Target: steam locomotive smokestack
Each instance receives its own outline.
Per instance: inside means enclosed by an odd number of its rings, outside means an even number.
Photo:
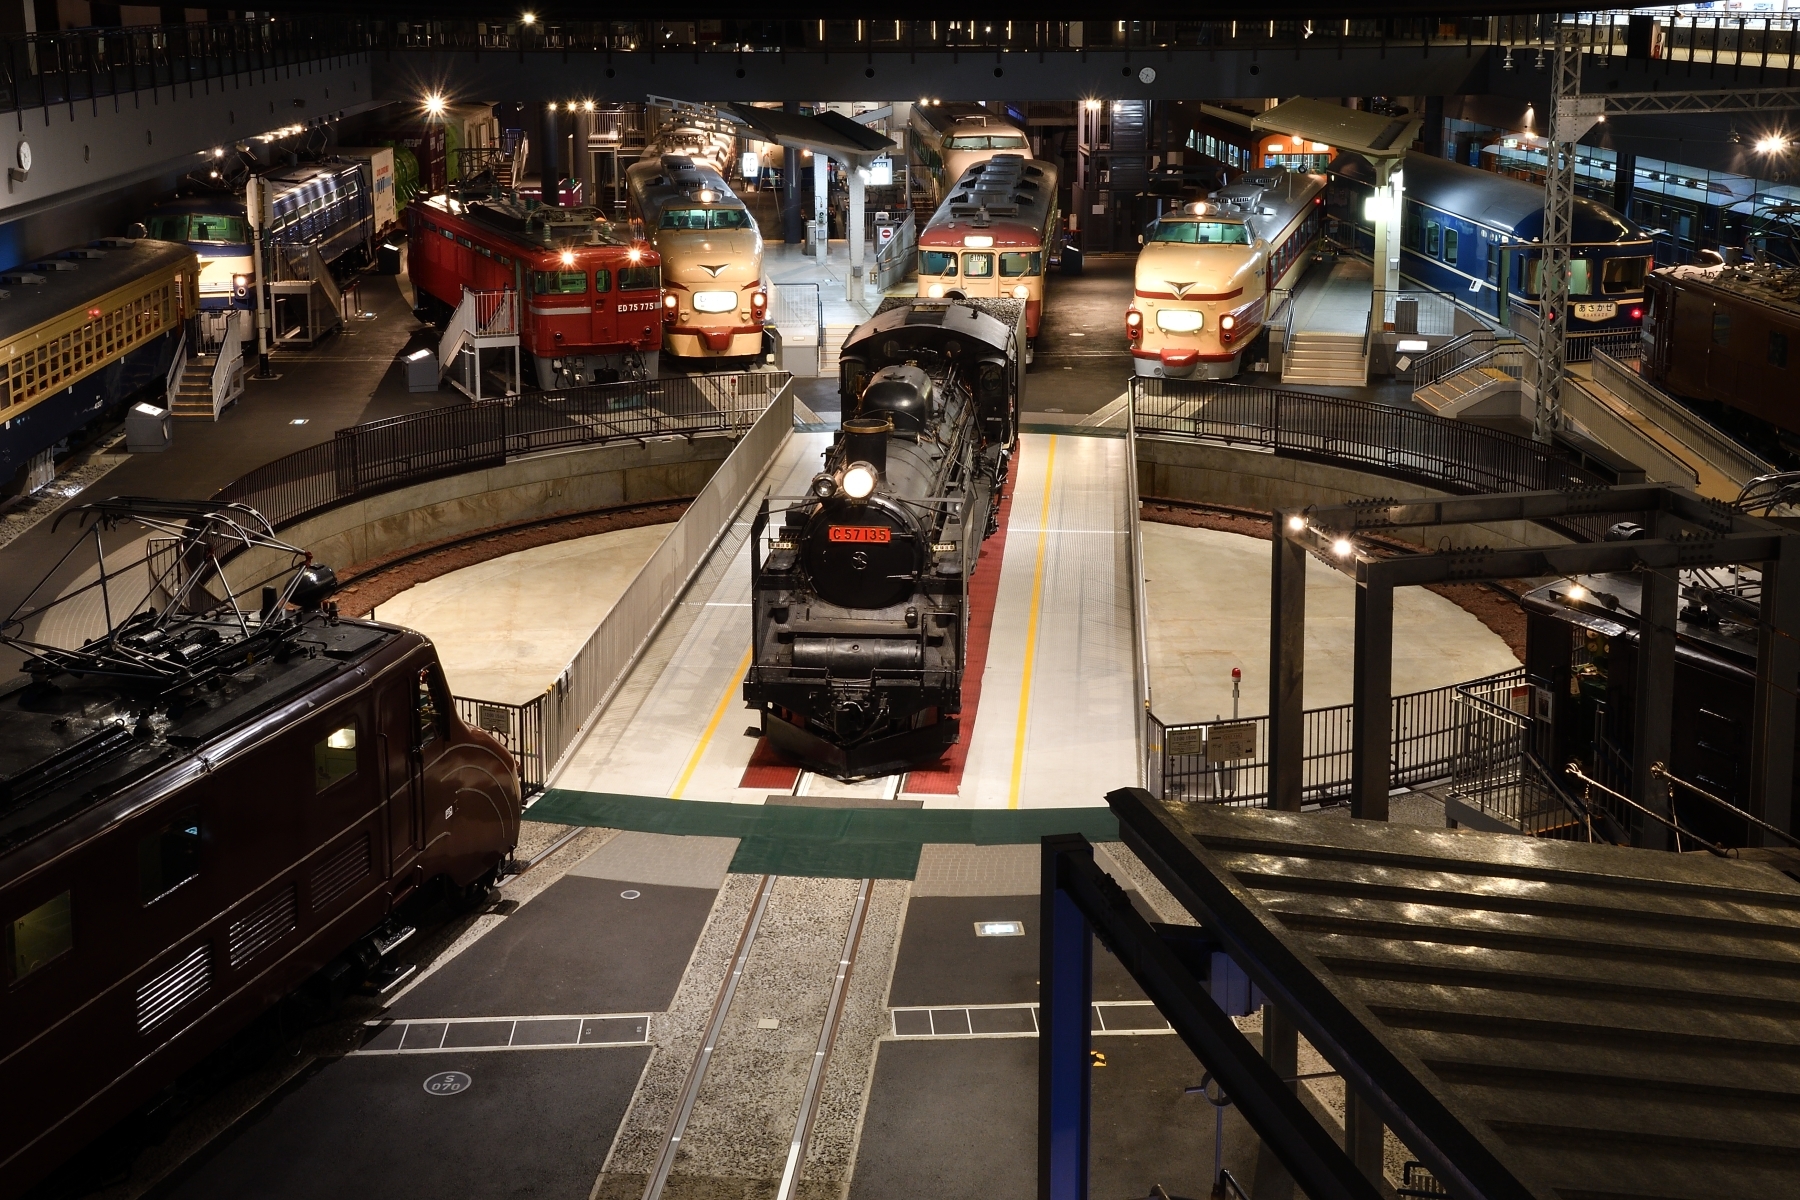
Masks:
[[[843,444],[846,463],[867,462],[885,476],[887,436],[893,427],[891,421],[885,417],[858,417],[843,422]]]

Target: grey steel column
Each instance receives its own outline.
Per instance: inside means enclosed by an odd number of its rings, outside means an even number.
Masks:
[[[1797,717],[1796,690],[1800,685],[1800,533],[1781,537],[1781,557],[1763,564],[1756,690],[1752,736],[1752,812],[1780,829],[1792,829],[1794,750]],[[1768,836],[1751,829],[1752,844],[1773,845]]]
[[[560,199],[559,183],[563,173],[561,161],[562,136],[555,102],[546,102],[542,108],[540,162],[541,190],[542,203],[547,206],[558,206]]]
[[[1636,663],[1633,727],[1632,797],[1651,811],[1673,815],[1667,783],[1651,774],[1652,764],[1669,762],[1672,745],[1672,724],[1678,592],[1678,574],[1674,569],[1641,570],[1642,590]],[[1664,850],[1670,845],[1670,830],[1659,822],[1644,817],[1641,845]],[[1678,529],[1672,517],[1659,513],[1654,516],[1652,538],[1672,537]]]
[[[1262,1045],[1263,1058],[1283,1080],[1294,1081],[1298,1074],[1298,1027],[1273,1005],[1265,1003],[1262,1012],[1263,1022]],[[1297,1191],[1291,1175],[1268,1142],[1260,1142],[1251,1189],[1252,1200],[1291,1200]],[[1290,1082],[1289,1088],[1297,1091],[1298,1082]],[[1278,546],[1285,539],[1277,537]]]
[[[1388,819],[1388,796],[1391,774],[1391,738],[1393,623],[1393,588],[1381,563],[1359,563],[1356,598],[1352,732],[1352,817],[1384,821]]]
[[[1279,511],[1272,514],[1274,536],[1271,579],[1270,684],[1268,748],[1269,808],[1297,813],[1301,806],[1304,759],[1304,720],[1303,709],[1306,549],[1288,536],[1290,519],[1302,519],[1298,513]]]
[[[1346,1098],[1344,1146],[1347,1155],[1371,1182],[1379,1183],[1384,1177],[1384,1159],[1385,1126],[1370,1103],[1355,1091],[1346,1089]]]
[[[790,143],[781,143],[783,152],[782,226],[782,242],[789,244],[797,244],[803,241],[804,228],[802,215],[801,194],[800,147]],[[798,101],[786,101],[782,110],[789,115],[799,115],[800,107]]]

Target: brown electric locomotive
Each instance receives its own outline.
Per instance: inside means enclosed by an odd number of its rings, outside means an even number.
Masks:
[[[150,529],[142,570],[110,567],[103,579],[34,609],[29,599],[0,629],[0,639],[26,654],[27,674],[0,685],[0,924],[4,924],[5,981],[0,993],[0,1194],[18,1194],[308,978],[389,988],[406,976],[387,956],[410,935],[399,906],[428,886],[479,896],[493,884],[516,844],[522,809],[514,762],[494,740],[458,721],[432,644],[399,627],[341,619],[323,601],[335,581],[245,506],[117,499],[79,509],[97,541]]]

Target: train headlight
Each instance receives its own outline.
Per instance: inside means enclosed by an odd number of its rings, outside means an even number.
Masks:
[[[575,256],[572,251],[566,250],[561,252],[560,259],[562,265],[566,267],[573,266],[575,262]]]
[[[704,313],[726,313],[736,309],[738,302],[737,293],[729,291],[704,291],[695,293],[693,300],[693,306],[696,311]]]
[[[1136,340],[1141,338],[1143,331],[1143,315],[1135,309],[1130,309],[1126,315],[1126,326],[1129,339]]]
[[[1028,298],[1029,294],[1029,288],[1024,285],[1017,285],[1012,290],[1012,297],[1023,300]]]
[[[932,284],[928,290],[928,298],[941,298],[944,294],[944,287],[940,284]]]
[[[810,489],[814,495],[820,499],[828,499],[837,493],[837,480],[830,473],[822,473],[814,477]]]
[[[663,299],[663,317],[666,322],[673,322],[677,317],[679,306],[679,299],[674,294],[664,294]]]
[[[1236,324],[1236,317],[1230,314],[1226,314],[1220,318],[1220,328],[1225,331],[1229,331],[1235,328]]]
[[[242,295],[246,293],[249,286],[249,276],[245,274],[235,274],[233,277],[233,286],[234,290],[237,294]]]
[[[844,473],[842,480],[842,486],[844,493],[853,499],[865,499],[873,492],[876,482],[876,472],[873,466],[864,462],[858,462],[850,466]]]
[[[767,308],[768,298],[766,292],[759,291],[753,294],[751,298],[752,308],[760,315],[763,310]]]
[[[642,250],[636,247],[632,247],[628,252],[628,261],[633,264],[641,263],[642,255]]]

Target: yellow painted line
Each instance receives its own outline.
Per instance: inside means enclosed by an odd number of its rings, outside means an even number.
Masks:
[[[1033,588],[1027,628],[1022,677],[1009,791],[1009,809],[1017,809],[1019,805],[1031,692],[1040,619],[1047,540],[1050,525],[1051,487],[1057,436],[1050,434],[1035,560]]]
[[[698,742],[671,792],[671,799],[681,799],[688,784],[691,780],[732,701],[740,696],[742,684],[751,661],[752,650],[747,648],[734,673],[731,684],[725,690],[713,712]]]

